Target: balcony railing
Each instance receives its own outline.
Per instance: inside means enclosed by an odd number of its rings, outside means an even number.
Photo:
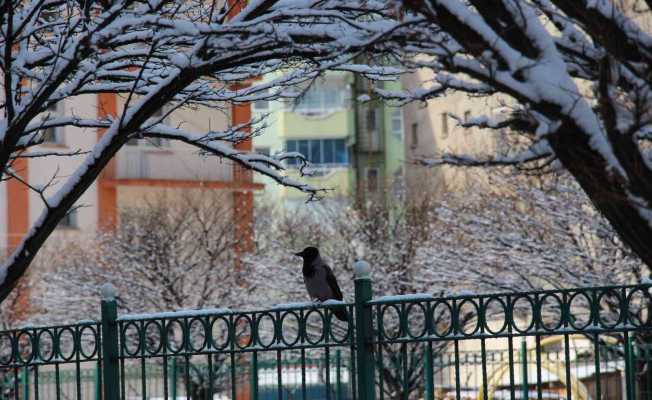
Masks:
[[[141,146],[134,146],[123,149],[117,156],[117,179],[183,180],[200,181],[231,181],[233,177],[233,168],[231,163],[212,156],[203,156],[191,150],[169,148],[164,149]]]

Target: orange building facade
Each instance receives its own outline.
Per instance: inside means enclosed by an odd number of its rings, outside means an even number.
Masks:
[[[251,250],[253,246],[253,191],[261,189],[262,185],[255,183],[251,172],[218,157],[201,155],[192,147],[181,143],[135,139],[125,145],[78,202],[79,207],[60,223],[54,235],[83,234],[111,228],[119,224],[119,209],[134,206],[147,197],[164,193],[168,195],[193,190],[200,191],[209,190],[224,193],[226,201],[232,209],[234,235],[239,239],[234,251],[239,253]],[[39,196],[17,180],[0,182],[0,228],[0,246],[6,255],[19,244],[43,210],[43,203]],[[209,110],[174,110],[164,122],[176,125],[183,124],[186,129],[196,132],[225,128],[230,125],[247,122],[251,114],[249,104],[231,106],[229,113],[220,113]],[[57,184],[65,182],[65,177],[71,174],[84,156],[74,157],[47,157],[21,160],[13,166],[22,179],[36,186],[44,184],[57,174],[50,194],[54,193]],[[118,115],[123,105],[121,99],[113,94],[101,94],[66,100],[62,106],[53,112],[70,115],[102,117]],[[62,151],[90,150],[104,134],[102,129],[65,128],[47,132],[48,141],[39,147],[56,148]],[[23,284],[16,305],[19,309],[17,314],[29,313],[29,285]],[[239,149],[250,150],[252,143],[248,140],[234,145]]]

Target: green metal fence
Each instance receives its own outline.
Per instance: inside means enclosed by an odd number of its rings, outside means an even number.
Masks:
[[[443,399],[540,399],[652,399],[652,334],[650,285],[617,286],[546,291],[439,297],[416,295],[372,298],[372,282],[363,263],[356,266],[355,303],[296,304],[249,311],[219,309],[118,316],[115,300],[109,292],[101,302],[102,321],[47,327],[30,327],[0,332],[0,386],[2,399],[125,399],[333,399]],[[348,323],[332,317],[335,307],[347,310]]]
[[[53,370],[40,370],[38,378],[38,392],[41,398],[56,398],[56,390],[58,389],[62,398],[75,398],[76,384],[80,383],[82,398],[101,400],[100,371],[98,363],[95,368],[81,369],[79,376],[75,370],[61,370],[57,373]],[[146,390],[150,398],[162,398],[165,375],[167,375],[170,398],[177,399],[186,397],[184,381],[185,373],[185,366],[182,359],[171,358],[168,370],[165,374],[161,365],[151,364],[147,366],[145,378]],[[350,383],[350,360],[343,357],[337,349],[331,363],[331,369],[334,385],[331,389],[333,399],[343,400],[352,398]],[[322,377],[326,360],[318,358],[306,358],[305,364],[307,398],[325,398],[327,388],[323,383]],[[259,361],[256,372],[258,381],[258,398],[264,400],[276,398],[276,374],[277,368],[275,360]],[[296,398],[301,390],[302,360],[283,359],[281,366],[283,372],[284,390],[285,398]],[[124,383],[127,398],[142,398],[142,389],[143,376],[140,366],[135,365],[125,367],[121,379]],[[30,379],[32,375],[22,373],[20,377],[21,381],[21,389],[27,388],[27,392],[19,393],[21,399],[26,397],[23,393],[29,393],[32,385],[24,379]],[[208,376],[208,365],[197,364],[192,367],[204,376]],[[238,375],[252,374],[251,366],[239,365]],[[220,377],[215,380],[221,380],[225,377]],[[221,373],[215,370],[215,375]]]

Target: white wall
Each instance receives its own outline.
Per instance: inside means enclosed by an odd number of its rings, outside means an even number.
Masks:
[[[31,159],[29,163],[29,181],[35,185],[44,185],[56,174],[59,178],[55,180],[55,184],[47,193],[51,196],[80,165],[87,156],[81,155],[72,157],[48,157]],[[68,127],[62,132],[64,145],[55,147],[48,145],[39,146],[38,151],[74,151],[78,149],[84,151],[90,150],[96,142],[97,133],[96,129],[87,129]],[[97,223],[97,196],[96,183],[93,183],[82,196],[78,203],[86,206],[77,210],[77,220],[80,230],[94,230]],[[81,117],[93,117],[97,116],[96,101],[96,95],[84,95],[66,101],[62,112],[66,115],[73,115]],[[39,217],[44,208],[43,203],[37,193],[31,191],[29,216],[32,223]]]

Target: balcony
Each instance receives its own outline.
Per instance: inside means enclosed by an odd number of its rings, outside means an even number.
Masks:
[[[116,178],[120,180],[150,180],[173,181],[218,182],[233,181],[233,168],[230,162],[225,161],[213,156],[203,156],[192,150],[173,148],[160,148],[144,146],[127,146],[118,153],[117,162]]]

